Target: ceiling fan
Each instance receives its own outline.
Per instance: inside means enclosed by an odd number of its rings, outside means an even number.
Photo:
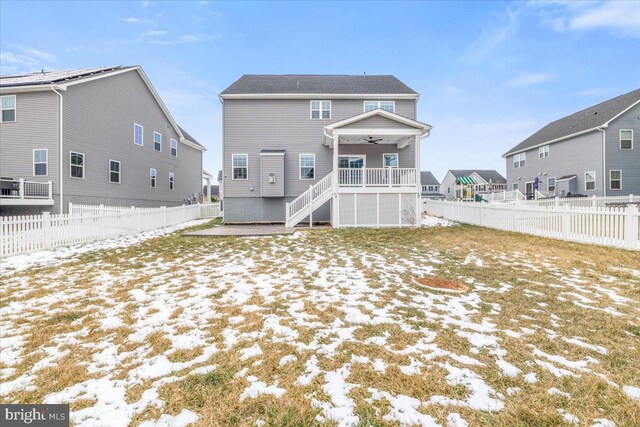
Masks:
[[[369,136],[368,139],[364,138],[363,139],[365,142],[374,144],[378,144],[378,142],[383,140],[382,138],[378,139],[373,139],[373,137]]]

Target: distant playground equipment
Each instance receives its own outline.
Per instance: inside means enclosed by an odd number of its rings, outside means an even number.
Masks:
[[[476,189],[477,181],[473,177],[469,176],[460,176],[455,179],[454,187],[455,201],[467,201],[471,202],[483,200],[481,196],[476,194]]]

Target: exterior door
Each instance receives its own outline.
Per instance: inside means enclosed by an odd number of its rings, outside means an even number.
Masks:
[[[339,156],[338,162],[339,172],[339,183],[342,185],[350,185],[354,186],[363,185],[363,174],[366,162],[366,155],[351,155],[349,156]]]
[[[525,195],[527,198],[528,199],[533,199],[535,195],[534,192],[534,182],[532,181],[525,183]]]

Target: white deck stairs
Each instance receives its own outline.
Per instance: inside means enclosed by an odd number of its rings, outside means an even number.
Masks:
[[[292,227],[296,225],[305,218],[310,215],[327,201],[331,199],[333,192],[333,185],[334,173],[333,171],[327,175],[291,202],[286,204],[286,218],[285,227]]]

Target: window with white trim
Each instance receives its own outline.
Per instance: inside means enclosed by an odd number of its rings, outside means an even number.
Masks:
[[[154,146],[154,150],[159,151],[161,151],[162,140],[162,136],[159,132],[155,132],[154,130],[153,136]]]
[[[371,110],[380,109],[393,113],[395,113],[395,101],[364,101],[364,112],[373,111]]]
[[[173,139],[170,139],[170,154],[173,156],[177,156],[177,140]]]
[[[311,119],[331,119],[331,101],[325,100],[311,100],[310,103],[310,115]]]
[[[33,175],[36,176],[48,176],[48,149],[33,149],[33,166],[34,164]]]
[[[609,171],[610,181],[610,189],[613,190],[621,190],[622,188],[622,170],[611,170]]]
[[[595,171],[591,171],[589,172],[585,172],[585,191],[595,191],[596,189],[596,173]]]
[[[633,130],[631,129],[621,129],[619,134],[620,138],[620,149],[624,150],[628,150],[633,149]]]
[[[549,157],[549,145],[544,145],[546,146],[539,147],[538,151],[539,155],[540,160],[541,159]]]
[[[119,161],[113,160],[109,160],[109,182],[114,183],[120,183],[121,181],[120,176],[121,178],[121,162]]]
[[[383,156],[383,167],[398,167],[399,165],[398,153],[384,153]]]
[[[315,154],[300,154],[299,158],[300,176],[299,178],[302,180],[311,180],[315,179]]]
[[[519,190],[519,183],[515,182],[517,183],[512,183],[512,190]]]
[[[520,168],[525,167],[526,163],[526,153],[525,152],[514,155],[513,160],[513,167],[516,168]]]
[[[232,180],[248,180],[248,154],[232,154]]]
[[[70,177],[74,178],[85,179],[85,155],[82,153],[70,152]]]
[[[143,146],[143,126],[138,124],[134,123],[134,144],[141,146]]]
[[[4,123],[5,122],[16,122],[16,95],[6,95],[0,97],[1,111],[0,122]]]
[[[547,188],[548,192],[555,192],[556,186],[556,178],[554,177],[549,177],[551,178],[547,178]]]
[[[170,190],[174,190],[175,176],[173,172],[170,172],[169,175],[169,188]]]
[[[153,168],[151,168],[150,171],[150,187],[152,188],[156,188],[157,180],[157,170]]]

